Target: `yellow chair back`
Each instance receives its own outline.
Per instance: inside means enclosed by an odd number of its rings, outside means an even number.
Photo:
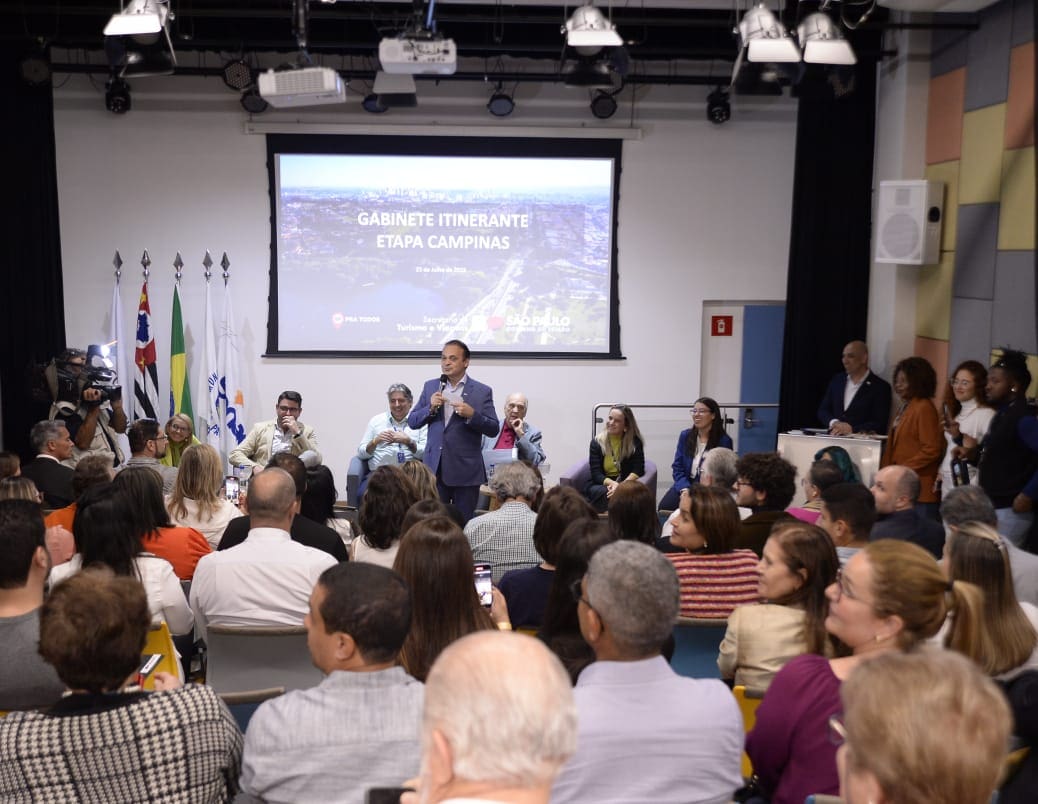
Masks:
[[[744,730],[747,734],[754,727],[756,719],[756,711],[763,696],[762,692],[755,690],[748,690],[743,684],[733,687],[733,692],[743,717],[744,723]],[[748,780],[753,775],[752,764],[745,750],[742,755],[742,775]]]

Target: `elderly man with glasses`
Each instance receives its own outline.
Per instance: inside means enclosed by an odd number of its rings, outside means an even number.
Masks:
[[[318,447],[316,434],[313,428],[299,421],[302,411],[302,397],[297,391],[286,390],[279,395],[275,409],[276,417],[256,424],[242,443],[229,453],[229,462],[234,466],[265,466],[273,454],[288,452],[298,457],[307,452],[312,452],[316,463],[321,463],[322,459]]]
[[[119,467],[120,471],[128,467],[143,466],[151,469],[161,476],[163,484],[163,493],[167,495],[172,494],[178,472],[178,468],[164,465],[160,462],[166,453],[169,438],[155,419],[139,419],[131,424],[127,431],[127,436],[131,451],[131,459]]]

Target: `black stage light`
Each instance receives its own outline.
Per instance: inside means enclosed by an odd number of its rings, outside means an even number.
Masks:
[[[269,107],[269,103],[261,97],[256,87],[247,90],[241,95],[240,102],[244,110],[251,114],[259,114],[266,111]]]
[[[490,113],[497,117],[507,117],[514,111],[515,105],[514,100],[512,96],[503,92],[501,83],[499,82],[494,93],[490,98],[487,104],[487,108]]]
[[[362,102],[362,106],[365,111],[375,114],[380,114],[387,111],[387,107],[383,105],[378,95],[374,93],[367,94]]]
[[[131,106],[130,88],[127,82],[120,78],[116,77],[112,77],[106,82],[105,103],[106,108],[111,112],[117,114],[124,114],[130,110]]]
[[[731,116],[731,109],[728,92],[719,86],[707,96],[707,119],[716,125],[720,125],[729,120]]]
[[[254,83],[254,75],[251,67],[242,59],[235,59],[227,62],[223,66],[221,75],[226,86],[231,89],[240,92],[251,87]]]
[[[590,104],[590,108],[593,115],[599,119],[608,119],[612,117],[617,110],[617,104],[613,93],[600,90],[595,93]]]

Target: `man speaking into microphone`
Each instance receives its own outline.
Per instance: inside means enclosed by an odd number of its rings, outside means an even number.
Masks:
[[[469,348],[461,340],[451,340],[444,345],[441,356],[441,377],[425,382],[419,401],[408,415],[408,424],[413,430],[428,425],[424,463],[436,474],[438,491],[442,501],[456,505],[468,521],[474,513],[478,500],[480,486],[486,479],[481,448],[482,436],[496,434],[500,428],[491,388],[467,376],[470,354]]]

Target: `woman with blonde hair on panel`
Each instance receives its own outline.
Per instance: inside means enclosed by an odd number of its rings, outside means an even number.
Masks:
[[[617,404],[612,407],[607,416],[605,428],[589,443],[589,461],[590,477],[582,492],[599,513],[606,513],[608,501],[620,483],[626,480],[636,480],[645,474],[645,460],[643,440],[632,410],[627,405]]]
[[[960,804],[989,804],[1001,777],[1013,721],[1003,693],[972,662],[952,652],[928,649],[907,653],[891,653],[863,663],[846,681],[841,691],[843,714],[830,720],[830,733],[839,746],[837,757],[840,773],[840,795],[845,804],[931,804],[938,801]]]
[[[981,636],[986,644],[977,661],[982,670],[999,680],[1008,681],[1025,671],[1038,669],[1038,608],[1028,602],[1017,602],[1006,545],[993,527],[975,522],[967,522],[953,529],[945,543],[943,566],[949,580],[971,582],[982,590],[984,597]]]
[[[224,463],[218,452],[208,444],[196,444],[188,447],[183,453],[173,492],[165,501],[173,524],[193,528],[201,532],[214,550],[218,549],[223,533],[231,520],[242,515],[236,506],[222,496],[224,477]]]
[[[176,413],[168,420],[165,426],[165,432],[168,438],[166,453],[160,460],[163,465],[175,467],[179,467],[183,453],[189,447],[200,443],[194,434],[192,421],[188,416],[182,413]]]
[[[908,651],[936,635],[950,613],[954,615],[947,642],[949,647],[978,662],[986,646],[982,633],[983,592],[973,584],[947,580],[932,556],[916,544],[892,539],[874,541],[852,556],[827,592],[829,611],[825,621],[826,630],[851,653],[833,658],[808,653],[792,659],[775,676],[756,713],[756,726],[747,736],[746,749],[763,791],[773,804],[801,804],[809,794],[837,794],[839,786],[834,745],[829,741],[827,723],[841,709],[840,690],[842,683],[870,658],[887,652]]]

